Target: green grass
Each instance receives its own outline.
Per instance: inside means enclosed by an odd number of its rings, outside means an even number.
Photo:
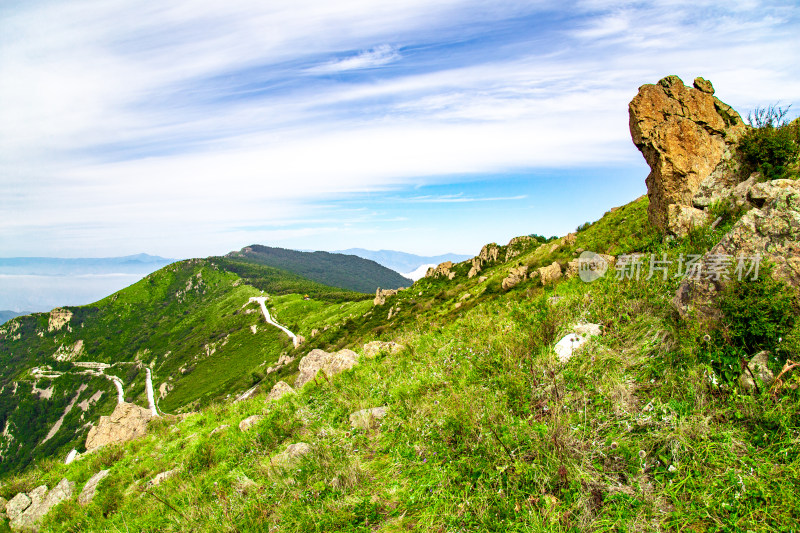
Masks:
[[[425,279],[378,307],[367,302],[327,305],[290,295],[274,297],[269,303],[277,318],[303,332],[315,327],[314,318],[332,327],[310,340],[304,351],[316,346],[356,347],[373,338],[393,339],[405,345],[401,353],[362,360],[353,370],[308,384],[298,395],[267,404],[262,394],[242,403],[215,401],[183,420],[155,420],[147,437],[131,443],[105,448],[68,467],[53,459],[5,480],[0,492],[5,498],[44,482],[51,486],[64,476],[81,485],[100,468],[112,468],[95,501],[84,509],[70,500],[47,517],[44,530],[61,531],[431,531],[793,531],[800,522],[800,391],[787,386],[775,399],[766,391],[743,394],[734,383],[715,382],[704,340],[709,324],[681,320],[670,303],[680,279],[617,280],[613,274],[587,285],[576,278],[546,287],[527,280],[510,291],[485,292],[518,263],[535,265],[575,258],[578,248],[617,252],[692,253],[715,243],[722,233],[707,230],[664,243],[643,226],[636,232],[624,225],[644,224],[646,205],[641,200],[615,211],[580,232],[574,244],[534,246],[509,263],[488,264],[482,273],[490,279],[466,278],[465,265],[458,266],[455,280]],[[551,346],[579,320],[600,323],[604,329],[567,363],[558,362]],[[296,441],[309,443],[313,451],[288,471],[275,471],[270,459]],[[352,430],[347,417],[356,410],[387,405],[390,414],[371,430]],[[179,465],[181,473],[153,489],[145,489],[146,480]],[[292,382],[299,360],[263,381],[264,393],[277,378]],[[237,430],[238,422],[255,413],[266,417],[247,433]],[[623,245],[603,240],[618,238],[620,231],[629,236]],[[786,385],[800,384],[797,374],[791,374]],[[223,424],[231,427],[210,435]]]

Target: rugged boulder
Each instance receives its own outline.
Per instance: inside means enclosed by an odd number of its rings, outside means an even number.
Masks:
[[[35,532],[39,530],[39,522],[51,509],[60,503],[71,498],[76,484],[63,478],[50,492],[45,485],[38,487],[27,495],[28,505],[19,511],[20,506],[16,507],[12,512],[7,505],[7,510],[10,521],[9,525],[13,531],[31,531]],[[9,503],[9,505],[16,500],[19,494]],[[23,498],[19,503],[25,503]]]
[[[519,266],[510,269],[507,277],[502,280],[501,286],[504,291],[509,290],[518,284],[525,279],[527,274],[528,268],[527,266]]]
[[[689,221],[693,223],[701,222],[695,212],[678,209],[670,212],[670,206],[675,204],[692,209],[692,200],[705,180],[730,180],[729,164],[732,160],[736,141],[746,130],[746,126],[737,112],[713,96],[711,83],[701,78],[695,80],[695,88],[689,88],[676,76],[667,76],[657,83],[642,86],[629,105],[629,123],[633,142],[642,153],[651,169],[646,181],[649,200],[648,214],[651,222],[663,231],[681,235]],[[679,220],[670,219],[670,215],[683,217]]]
[[[455,273],[451,270],[454,266],[452,261],[445,261],[447,262],[440,263],[437,267],[428,269],[425,277],[435,277],[433,278],[446,277],[451,280],[455,277]]]
[[[252,415],[240,421],[239,427],[240,431],[246,432],[255,425],[265,417],[262,415]]]
[[[768,367],[768,358],[771,352],[763,351],[755,355],[748,363],[748,369],[743,372],[739,378],[740,386],[745,390],[752,390],[756,387],[753,376],[758,380],[758,387],[762,390],[771,386],[774,380],[774,375]]]
[[[128,441],[146,435],[147,425],[152,416],[150,410],[125,402],[118,404],[110,416],[101,416],[97,426],[91,428],[87,436],[86,447],[87,451],[91,451],[104,445],[112,443]]]
[[[539,277],[542,284],[547,285],[554,282],[560,278],[562,274],[561,267],[558,262],[554,262],[548,266],[537,269],[537,273]]]
[[[559,359],[562,363],[566,363],[578,349],[582,347],[586,342],[590,338],[601,334],[601,328],[599,324],[586,323],[574,325],[572,332],[560,339],[554,348]]]
[[[320,371],[329,377],[350,369],[358,363],[359,356],[351,350],[346,349],[333,353],[329,353],[319,349],[314,349],[300,361],[299,368],[299,374],[295,382],[295,388],[298,389],[315,378]]]
[[[290,444],[286,449],[275,456],[270,460],[273,466],[279,469],[288,470],[294,468],[304,456],[311,452],[311,447],[306,443],[300,442],[298,443]]]
[[[370,358],[377,356],[380,352],[386,352],[390,354],[394,354],[402,350],[405,346],[391,341],[386,342],[382,341],[372,341],[365,344],[362,351],[363,356]]]

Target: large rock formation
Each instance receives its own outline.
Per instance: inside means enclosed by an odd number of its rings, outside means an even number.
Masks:
[[[111,470],[105,469],[100,471],[87,481],[78,498],[79,505],[86,505],[92,501],[96,492],[98,485],[103,479],[109,475],[110,471]]]
[[[329,353],[319,349],[314,349],[300,361],[299,368],[299,374],[295,381],[295,388],[299,389],[317,376],[318,372],[322,371],[324,375],[329,377],[350,369],[358,363],[359,356],[351,350],[346,349],[333,353]]]
[[[386,298],[397,294],[399,289],[398,290],[390,289],[385,289],[377,288],[375,297],[373,303],[376,306],[385,304]]]
[[[654,85],[643,85],[629,105],[630,130],[634,143],[642,153],[651,169],[646,181],[648,189],[649,204],[648,213],[650,221],[663,231],[681,235],[693,224],[700,224],[706,221],[702,213],[696,212],[691,201],[704,181],[732,179],[728,168],[733,156],[733,148],[740,135],[746,131],[746,126],[737,112],[713,96],[711,83],[701,78],[695,79],[694,88],[686,87],[678,76],[667,76]],[[670,209],[673,204],[682,207]]]
[[[452,261],[446,261],[433,268],[429,268],[427,272],[425,277],[432,277],[437,278],[442,277],[446,277],[451,280],[455,277],[455,273],[451,271],[454,266]]]
[[[91,428],[87,436],[86,447],[87,451],[91,451],[104,445],[112,443],[128,441],[146,435],[147,424],[152,417],[150,410],[125,402],[118,404],[110,416],[101,416],[97,426]]]
[[[523,265],[517,267],[511,268],[506,278],[502,280],[501,286],[504,291],[510,290],[510,289],[518,284],[525,279],[527,275],[528,267]]]

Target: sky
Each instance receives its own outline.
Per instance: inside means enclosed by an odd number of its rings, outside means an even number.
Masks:
[[[718,97],[744,114],[758,105],[800,103],[800,10],[795,2],[619,1],[314,0],[266,1],[3,0],[0,13],[0,256],[104,257],[148,253],[177,259],[222,254],[254,243],[298,249],[390,249],[429,255],[449,252],[476,254],[483,244],[525,234],[562,235],[645,193],[647,166],[629,137],[627,105],[641,85],[677,73],[689,86],[696,75],[712,80]]]

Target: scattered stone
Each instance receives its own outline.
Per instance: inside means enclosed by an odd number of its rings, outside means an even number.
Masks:
[[[87,481],[78,498],[79,505],[86,505],[91,502],[96,492],[98,484],[110,473],[110,470],[106,469],[100,471]]]
[[[276,401],[288,394],[296,394],[293,388],[283,381],[278,381],[272,388],[267,397],[266,401]]]
[[[243,393],[233,401],[236,403],[253,398],[255,396],[256,396],[259,390],[259,386],[255,385]]]
[[[395,354],[402,350],[405,346],[391,341],[386,342],[382,341],[372,341],[365,344],[362,351],[363,356],[370,358],[377,356],[380,352],[386,352],[390,354]]]
[[[553,262],[552,264],[546,267],[542,267],[537,270],[538,275],[543,285],[546,285],[554,282],[560,278],[562,274],[561,267],[558,262]]]
[[[107,444],[128,441],[145,435],[147,430],[147,424],[152,417],[150,410],[135,405],[131,403],[124,402],[117,404],[111,416],[101,416],[97,426],[91,428],[88,434],[86,444],[87,451],[91,451]]]
[[[385,406],[380,407],[365,409],[352,413],[349,417],[351,427],[358,429],[370,429],[376,426],[378,421],[382,419],[387,415],[389,408]]]
[[[501,285],[502,289],[506,291],[511,289],[525,279],[527,275],[528,267],[526,266],[519,266],[510,269],[507,277],[503,279]]]
[[[359,356],[351,350],[346,349],[333,353],[329,353],[319,349],[314,349],[300,361],[299,368],[299,374],[295,382],[295,388],[298,389],[315,378],[318,372],[322,371],[325,375],[329,377],[350,369],[357,364]]]
[[[72,449],[68,454],[65,460],[65,464],[71,464],[74,460],[78,458],[79,455],[76,449]]]
[[[248,430],[265,417],[262,415],[251,415],[241,421],[239,425],[239,429],[244,432]]]
[[[746,126],[736,111],[713,96],[711,84],[701,78],[695,80],[696,89],[686,87],[678,76],[667,76],[654,85],[650,84],[642,86],[629,105],[630,129],[633,141],[645,158],[651,170],[646,180],[649,200],[648,215],[651,223],[663,231],[681,230],[680,226],[669,228],[669,206],[673,204],[691,207],[693,198],[705,180],[727,168],[733,159],[735,143],[746,130]]]
[[[752,375],[757,378],[759,387],[762,391],[771,386],[774,380],[774,375],[768,367],[768,359],[771,352],[765,351],[761,351],[752,358],[748,363],[749,372],[746,370],[742,373],[739,379],[740,386],[745,390],[750,391],[756,388]]]
[[[486,276],[480,276],[479,278],[479,282],[482,283],[488,280],[488,277]]]
[[[74,490],[75,483],[62,479],[52,490],[48,492],[47,487],[43,485],[35,489],[29,494],[30,504],[20,513],[10,520],[10,526],[13,531],[29,531],[36,532],[39,528],[39,523],[44,516],[54,507],[65,500],[71,498]]]
[[[288,470],[296,466],[300,459],[311,451],[311,447],[306,443],[300,442],[298,443],[291,444],[282,452],[273,457],[271,461],[273,466],[280,469]]]
[[[597,324],[587,323],[574,325],[572,332],[562,338],[555,346],[555,350],[558,357],[562,363],[566,363],[572,357],[576,350],[580,348],[591,337],[601,334],[601,326]]]
[[[227,425],[229,424],[223,424],[210,431],[212,432],[208,435],[211,436],[220,433],[231,426]]]
[[[153,478],[146,483],[146,488],[150,488],[155,487],[178,474],[181,469],[178,467],[158,474]]]
[[[258,484],[251,479],[247,476],[241,473],[237,478],[234,484],[234,490],[241,495],[245,496],[253,492],[258,488]]]

